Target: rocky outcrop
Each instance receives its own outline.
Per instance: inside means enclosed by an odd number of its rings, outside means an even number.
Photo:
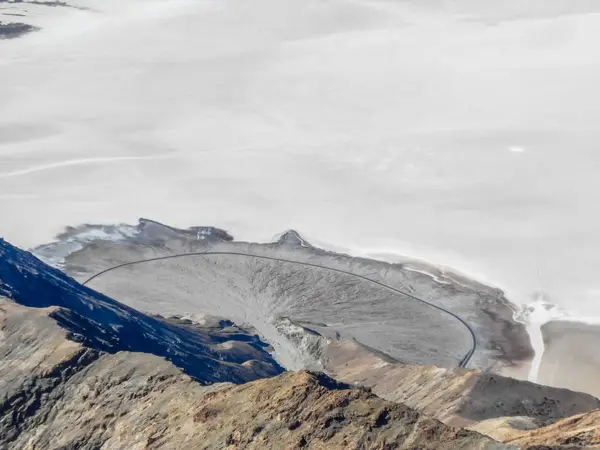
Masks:
[[[240,383],[282,373],[259,338],[229,321],[209,316],[193,321],[186,316],[164,317],[144,314],[83,286],[32,256],[0,240],[0,449],[42,448],[115,449],[186,448],[449,449],[570,448],[574,445],[594,446],[599,437],[592,432],[599,419],[597,412],[549,424],[561,418],[599,408],[600,401],[591,396],[562,389],[551,388],[479,371],[404,364],[377,349],[335,334],[327,336],[330,326],[278,317],[274,328],[301,354],[308,355],[339,382],[326,375],[306,372],[285,374],[236,386]]]
[[[188,391],[203,393],[228,385],[204,386],[183,373],[171,363],[156,356],[142,353],[122,352],[111,354],[90,348],[68,339],[68,332],[51,317],[62,309],[57,307],[38,309],[24,307],[5,299],[0,301],[0,449],[45,448],[98,448],[111,440],[118,440],[118,430],[124,431],[122,423],[142,415],[151,423],[162,411],[164,404],[171,404],[176,409],[178,399]],[[112,448],[135,448],[113,445]]]
[[[505,440],[523,446],[561,446],[565,448],[600,448],[600,410],[589,413],[575,416],[560,421],[552,425],[534,430],[518,431],[513,433],[513,437]]]
[[[403,405],[387,403],[364,389],[349,389],[345,386],[336,384],[326,377],[306,372],[291,373],[218,392],[196,410],[194,420],[207,426],[197,428],[201,432],[193,437],[221,442],[230,448],[250,448],[377,449],[507,449],[512,447],[499,444],[479,434],[450,428]],[[223,425],[222,417],[239,417]],[[167,444],[168,438],[160,442]]]
[[[38,448],[49,449],[69,448],[88,449],[221,449],[225,448],[286,449],[306,448],[319,449],[508,449],[517,447],[500,444],[475,432],[453,429],[406,406],[385,401],[364,389],[352,389],[325,376],[306,372],[291,373],[238,386],[226,383],[202,385],[162,358],[142,353],[120,352],[108,354],[69,340],[64,329],[51,317],[59,308],[32,309],[4,300],[0,304],[0,324],[2,331],[0,342],[0,382],[2,386],[0,402],[0,449]]]
[[[81,343],[90,348],[108,353],[125,351],[149,353],[166,358],[195,378],[204,382],[220,382],[227,381],[239,383],[280,373],[284,370],[273,358],[268,347],[257,335],[229,326],[230,322],[221,327],[201,327],[147,315],[83,286],[60,271],[48,266],[29,253],[21,251],[0,239],[0,294],[26,306],[41,307],[61,307],[51,312],[52,317],[66,330],[70,339]]]
[[[494,437],[499,440],[521,446],[537,446],[537,448],[546,448],[550,447],[563,449],[586,448],[600,448],[600,409],[589,413],[578,415],[564,419],[545,427],[538,427],[527,418],[502,418],[481,422],[469,428]]]
[[[569,390],[550,387],[489,373],[463,369],[448,369],[431,366],[406,365],[374,354],[351,342],[331,341],[324,352],[324,369],[334,377],[345,382],[371,387],[377,395],[388,400],[404,403],[428,414],[450,425],[465,427],[481,421],[509,416],[529,418],[538,426],[577,414],[600,408],[600,400],[590,395]]]

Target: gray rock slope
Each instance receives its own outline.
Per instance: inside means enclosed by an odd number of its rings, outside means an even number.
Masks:
[[[123,263],[195,252],[234,252],[289,260],[297,263],[261,259],[240,255],[192,255],[125,266],[105,273],[93,279],[89,286],[141,310],[164,315],[219,315],[254,328],[274,347],[277,360],[289,369],[317,369],[323,367],[316,347],[292,325],[299,324],[325,337],[351,340],[399,362],[456,367],[471,346],[472,339],[467,328],[453,317],[408,297],[390,291],[374,283],[343,273],[298,263],[307,263],[355,273],[404,291],[455,313],[469,323],[476,333],[477,347],[469,366],[485,370],[496,370],[529,362],[533,353],[523,325],[514,321],[512,307],[500,291],[408,260],[400,264],[392,264],[325,251],[311,246],[295,232],[284,233],[275,243],[259,244],[235,241],[223,231],[205,226],[181,230],[143,219],[138,226],[84,226],[68,230],[56,243],[36,249],[37,253],[61,267],[81,282],[104,270]]]

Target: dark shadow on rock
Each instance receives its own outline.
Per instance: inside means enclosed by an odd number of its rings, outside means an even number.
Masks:
[[[273,376],[285,371],[267,351],[268,346],[255,335],[249,335],[238,329],[232,330],[229,322],[222,322],[225,327],[205,330],[193,326],[176,324],[161,318],[151,317],[80,284],[62,272],[47,265],[29,253],[22,251],[0,239],[0,296],[5,296],[24,306],[35,307],[57,306],[64,309],[52,313],[52,317],[69,332],[70,338],[92,348],[112,353],[126,351],[150,353],[167,359],[190,375],[203,382],[227,382],[242,383],[265,376]],[[234,341],[245,347],[245,351],[229,352],[218,344]],[[260,373],[252,369],[252,364],[247,366],[241,364],[253,361],[260,361]]]

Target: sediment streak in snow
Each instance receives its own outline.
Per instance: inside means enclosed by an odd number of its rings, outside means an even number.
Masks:
[[[58,169],[65,167],[84,165],[96,164],[115,163],[127,161],[147,160],[151,160],[171,158],[172,154],[158,154],[160,155],[140,156],[129,156],[94,158],[77,159],[57,162],[49,164],[30,167],[28,168],[4,173],[0,173],[0,179],[15,177],[46,171]]]

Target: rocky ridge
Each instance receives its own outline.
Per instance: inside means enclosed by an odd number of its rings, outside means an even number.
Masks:
[[[588,394],[545,386],[496,374],[476,370],[439,368],[431,365],[422,366],[402,364],[371,353],[353,342],[329,341],[324,351],[324,370],[335,378],[348,383],[369,387],[379,396],[388,400],[406,404],[452,426],[466,427],[486,420],[511,417],[525,417],[538,427],[549,424],[561,419],[600,408],[600,400]]]
[[[255,335],[238,328],[231,328],[228,323],[223,327],[210,327],[192,326],[147,315],[81,285],[60,271],[50,267],[29,253],[22,251],[0,239],[0,295],[9,298],[22,305],[34,307],[60,307],[50,314],[68,333],[70,339],[79,342],[93,349],[109,353],[128,351],[150,353],[166,358],[195,378],[204,382],[228,381],[238,383],[280,373],[284,370],[272,357],[268,346]]]
[[[50,316],[61,308],[28,309],[5,299],[0,301],[0,322],[2,329],[0,372],[3,387],[0,402],[0,448],[154,449],[291,448],[328,449],[332,448],[441,449],[510,449],[516,446],[499,444],[475,432],[454,429],[403,405],[386,402],[365,389],[352,389],[323,375],[290,372],[280,376],[238,386],[220,383],[207,386],[199,383],[162,358],[143,353],[119,352],[112,354],[88,348],[67,338],[67,333]]]
[[[208,316],[200,324],[184,317],[151,317],[86,288],[32,256],[0,241],[0,445],[0,449],[41,448],[319,448],[414,448],[551,449],[594,448],[598,438],[593,432],[599,403],[594,397],[562,389],[549,388],[480,371],[405,364],[378,350],[338,335],[327,335],[328,329],[281,317],[280,326],[295,344],[317,355],[323,369],[339,381],[322,374],[302,372],[273,376],[281,370],[265,356],[266,348],[233,323]],[[239,383],[262,377],[273,377],[240,385],[218,382],[225,379]]]
[[[511,435],[506,443],[500,443],[475,431],[450,427],[408,406],[383,400],[368,390],[338,382],[324,375],[307,372],[293,372],[236,386],[230,383],[203,384],[186,375],[171,363],[155,355],[122,351],[112,354],[92,349],[68,339],[66,331],[51,316],[61,308],[27,308],[7,299],[0,299],[0,384],[3,388],[0,403],[0,448],[5,449],[224,449],[469,449],[496,450],[593,448],[580,445],[597,443],[597,412],[568,419],[546,428]]]

